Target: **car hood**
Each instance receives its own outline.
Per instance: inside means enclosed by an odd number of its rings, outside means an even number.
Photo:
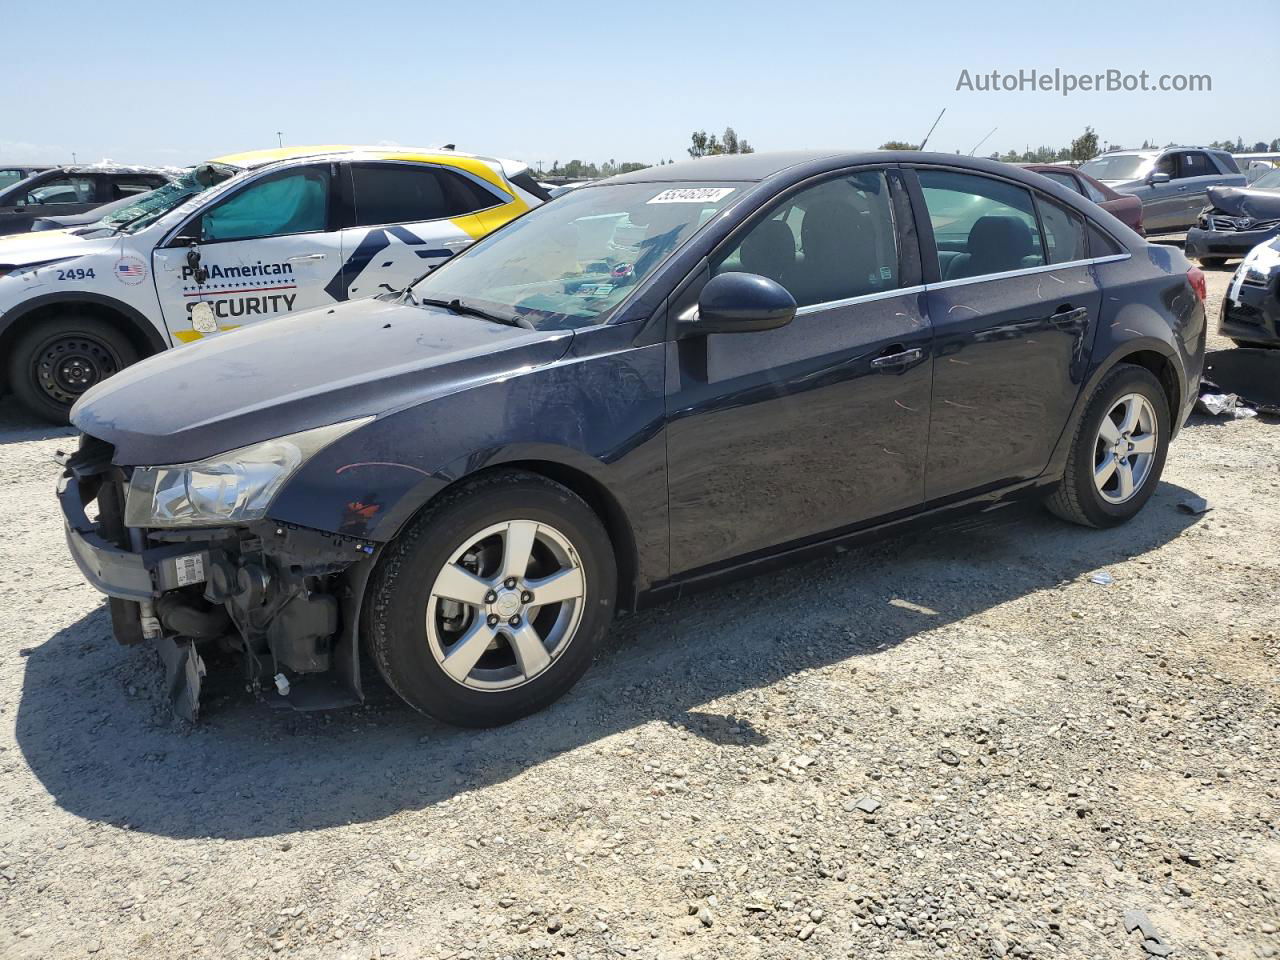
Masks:
[[[1280,219],[1280,191],[1263,189],[1232,187],[1210,187],[1207,192],[1210,205],[1225,214],[1236,217],[1247,217],[1262,221]]]
[[[101,253],[109,249],[116,238],[110,234],[98,237],[85,237],[79,236],[67,229],[12,234],[0,237],[0,264],[11,266],[22,266],[43,263],[55,260]]]
[[[156,355],[117,374],[87,392],[72,409],[71,420],[82,431],[115,445],[115,463],[134,466],[194,461],[263,440],[360,417],[383,414],[561,358],[572,341],[572,331],[536,331],[382,299],[368,299],[310,311],[254,325]]]

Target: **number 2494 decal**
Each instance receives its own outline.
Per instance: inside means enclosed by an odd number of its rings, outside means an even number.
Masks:
[[[93,268],[73,268],[69,269],[57,269],[57,280],[75,280],[94,279],[96,275]]]

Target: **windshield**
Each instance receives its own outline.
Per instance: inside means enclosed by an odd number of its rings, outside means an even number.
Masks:
[[[1260,189],[1280,190],[1280,168],[1266,172],[1251,184],[1251,188]]]
[[[610,313],[672,253],[744,190],[741,183],[627,183],[577,189],[554,199],[474,245],[469,250],[416,284],[411,293],[420,300],[457,301],[543,329],[575,328],[604,322]]]
[[[241,172],[239,168],[212,163],[203,164],[186,171],[175,180],[139,197],[136,201],[103,217],[100,224],[123,233],[133,233],[148,226],[189,198]]]
[[[1098,157],[1083,164],[1079,170],[1098,180],[1131,180],[1143,178],[1153,163],[1153,157],[1133,154],[1124,154]]]

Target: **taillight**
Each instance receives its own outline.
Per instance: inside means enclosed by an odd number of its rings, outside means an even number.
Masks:
[[[1207,286],[1204,272],[1198,267],[1192,266],[1187,273],[1187,278],[1195,293],[1202,303],[1206,301],[1207,297]]]

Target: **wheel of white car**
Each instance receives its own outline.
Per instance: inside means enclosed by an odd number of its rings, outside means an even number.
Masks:
[[[66,313],[40,321],[18,339],[10,358],[9,377],[15,397],[31,412],[52,423],[65,424],[72,406],[86,390],[138,360],[138,351],[123,333],[104,320],[78,313]]]
[[[1068,458],[1062,482],[1046,502],[1050,510],[1062,518],[1085,526],[1108,527],[1127,521],[1139,511],[1154,492],[1162,472],[1171,435],[1171,423],[1166,395],[1158,379],[1144,367],[1120,363],[1105,377],[1094,392],[1079,423]]]
[[[501,472],[479,479],[445,495],[418,517],[384,553],[368,589],[366,630],[373,657],[388,684],[413,707],[448,723],[473,727],[500,725],[541,709],[562,695],[586,671],[612,618],[616,588],[615,560],[607,533],[593,510],[570,490],[543,477],[521,472]]]

